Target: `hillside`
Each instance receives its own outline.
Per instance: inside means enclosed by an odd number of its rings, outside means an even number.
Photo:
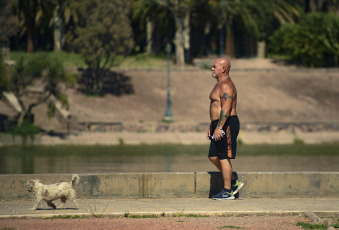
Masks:
[[[270,60],[256,59],[231,60],[232,64],[230,75],[237,88],[238,94],[238,112],[241,122],[308,122],[339,121],[339,69],[305,69],[275,64]],[[101,97],[88,97],[81,92],[78,87],[68,88],[66,92],[69,98],[70,106],[69,112],[79,121],[121,122],[125,124],[156,122],[161,122],[166,110],[167,82],[167,70],[119,70],[115,82],[107,89],[107,93]],[[183,69],[175,69],[171,71],[171,87],[172,109],[173,116],[177,124],[193,124],[209,121],[209,94],[216,81],[211,76],[211,70],[203,70],[193,67]],[[56,119],[49,120],[45,115],[45,108],[41,106],[34,111],[38,117],[37,124],[48,130],[60,130],[61,128]],[[201,62],[212,66],[213,60],[201,60]]]

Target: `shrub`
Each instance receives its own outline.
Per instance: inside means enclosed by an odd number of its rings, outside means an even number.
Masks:
[[[294,60],[300,60],[303,65],[308,67],[339,66],[339,17],[331,13],[309,13],[302,17],[298,24],[287,23],[281,27],[269,38],[270,42],[268,48],[269,52],[277,54],[286,54],[291,55]]]
[[[26,120],[19,126],[14,127],[9,133],[13,135],[13,137],[17,136],[21,136],[23,139],[24,145],[26,142],[28,137],[30,137],[31,140],[34,140],[35,135],[39,134],[40,132],[40,128],[36,126],[32,123]]]
[[[132,30],[128,16],[130,8],[131,1],[109,0],[84,0],[70,2],[75,16],[73,17],[74,25],[72,29],[66,34],[66,40],[75,51],[81,53],[88,68],[87,74],[83,76],[86,89],[86,93],[95,94],[99,94],[102,90],[104,86],[104,79],[107,74],[107,70],[123,61],[123,56],[128,54],[132,49],[134,45]]]

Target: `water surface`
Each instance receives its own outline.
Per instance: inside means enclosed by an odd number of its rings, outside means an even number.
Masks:
[[[209,145],[155,145],[123,146],[50,146],[0,147],[0,174],[31,174],[54,173],[108,173],[131,172],[187,172],[216,171],[215,167],[208,160],[207,156]],[[231,161],[235,171],[339,171],[339,144],[324,144],[322,145],[242,145],[238,147],[237,159]]]

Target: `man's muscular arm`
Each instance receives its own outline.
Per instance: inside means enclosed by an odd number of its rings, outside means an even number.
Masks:
[[[218,129],[222,129],[230,113],[232,104],[232,96],[229,96],[227,92],[224,92],[220,99],[221,103],[221,109],[219,121],[217,127]]]
[[[214,135],[216,138],[216,140],[220,140],[222,137],[222,128],[224,125],[227,119],[230,115],[232,106],[233,96],[233,90],[232,88],[227,86],[228,85],[222,85],[220,94],[221,110],[220,115],[216,130],[214,131]]]

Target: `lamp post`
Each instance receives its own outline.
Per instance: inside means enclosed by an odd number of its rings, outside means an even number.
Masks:
[[[173,122],[174,120],[173,115],[172,117],[171,107],[171,103],[170,86],[170,70],[171,52],[171,47],[170,43],[167,43],[166,47],[167,55],[167,106],[165,115],[163,119],[164,122]]]

